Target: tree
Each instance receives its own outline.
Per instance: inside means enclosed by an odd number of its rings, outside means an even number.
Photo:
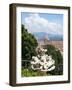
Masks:
[[[24,25],[21,25],[21,31],[22,37],[21,35],[22,41],[22,48],[21,46],[22,54],[22,60],[30,60],[34,54],[35,55],[36,55],[36,51],[35,50],[38,44],[37,41],[34,36],[30,33],[28,33],[28,32]]]
[[[51,74],[55,75],[59,75],[63,74],[63,57],[59,50],[58,50],[52,45],[47,45],[46,49],[47,47],[47,53],[48,55],[52,55],[52,57],[55,61],[55,63],[56,69],[54,71],[50,72]]]

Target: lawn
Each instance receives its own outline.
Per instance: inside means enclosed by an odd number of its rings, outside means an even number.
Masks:
[[[21,73],[22,77],[27,77],[40,76],[49,76],[50,74],[45,73],[47,72],[36,71],[27,69],[23,69],[22,67],[22,72]]]

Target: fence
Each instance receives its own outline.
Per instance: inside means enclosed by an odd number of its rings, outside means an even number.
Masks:
[[[30,62],[32,60],[22,60],[22,68],[28,69],[28,67],[29,69],[31,65]]]

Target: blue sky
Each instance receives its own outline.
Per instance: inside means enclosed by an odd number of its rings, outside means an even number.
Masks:
[[[27,28],[30,33],[35,32],[45,32],[49,34],[49,33],[52,34],[61,34],[62,36],[63,32],[63,14],[55,14],[41,13],[36,13],[22,12],[21,15],[21,23],[25,25],[26,29]]]

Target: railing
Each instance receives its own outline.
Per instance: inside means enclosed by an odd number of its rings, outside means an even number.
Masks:
[[[22,60],[22,68],[29,69],[31,65],[30,62],[32,60]]]
[[[36,74],[36,72],[32,70],[31,66],[31,62],[30,64],[31,60],[22,60],[21,64],[22,62],[22,76],[29,77],[30,76],[38,76],[40,73],[41,75],[41,72],[37,72],[37,75]],[[50,73],[52,75],[62,75],[63,73],[63,65],[60,65],[56,66],[56,67],[54,71],[47,72]]]
[[[37,76],[33,70],[32,71],[30,61],[32,60],[22,60],[21,64],[22,63],[21,75],[22,77],[26,77]]]

